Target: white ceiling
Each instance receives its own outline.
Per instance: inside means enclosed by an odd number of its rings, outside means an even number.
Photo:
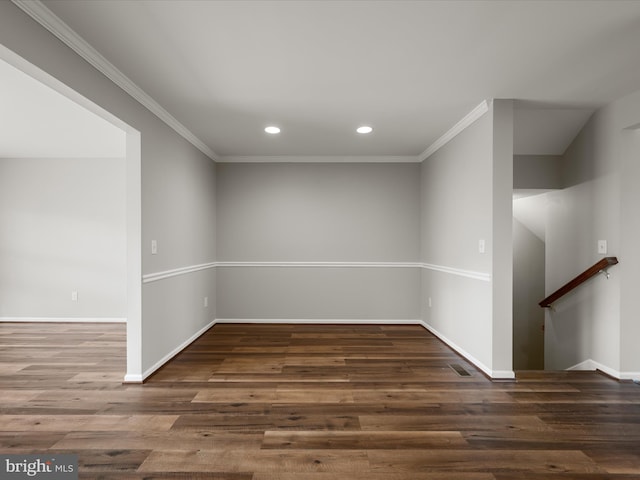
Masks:
[[[640,88],[640,1],[401,1],[291,1],[91,0],[44,0],[46,6],[220,156],[362,156],[417,156],[484,99],[511,98],[524,101],[518,109],[544,104],[540,112],[517,115],[516,132],[528,131],[515,143],[528,153],[556,153],[565,147],[576,128],[597,107]],[[370,137],[356,134],[354,128],[367,123],[376,129]],[[268,123],[282,127],[282,134],[273,137],[262,131]]]
[[[0,60],[0,146],[0,158],[120,158],[126,156],[126,136],[125,132],[59,93],[4,61]]]

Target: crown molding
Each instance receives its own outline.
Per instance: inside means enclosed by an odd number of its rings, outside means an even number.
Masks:
[[[375,156],[360,155],[352,156],[330,155],[284,155],[280,156],[221,156],[215,159],[217,162],[224,163],[419,163],[421,160],[416,156],[389,156],[391,155]]]
[[[484,100],[470,112],[434,142],[424,151],[418,156],[418,161],[422,162],[432,155],[459,134],[481,117],[489,110],[489,106],[488,101]]]
[[[13,3],[41,25],[123,90],[155,115],[212,160],[217,160],[218,156],[212,150],[151,97],[119,70],[86,41],[43,4],[38,0],[12,0]]]

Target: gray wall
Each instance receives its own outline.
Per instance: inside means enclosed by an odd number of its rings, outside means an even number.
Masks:
[[[176,139],[167,126],[142,136],[151,144],[147,147],[148,163],[143,156],[142,209],[143,216],[142,257],[144,275],[207,264],[215,261],[216,237],[216,180],[215,163],[186,142]],[[144,321],[142,331],[145,344],[143,351],[143,364],[148,368],[165,359],[166,355],[215,319],[216,303],[216,276],[214,268],[173,276],[144,284],[142,292]],[[151,254],[151,240],[157,241],[158,254]],[[204,297],[208,297],[208,306],[204,307]]]
[[[251,266],[218,266],[218,318],[246,319],[417,319],[419,315],[419,272],[416,267],[356,266],[343,264],[358,262],[417,262],[419,258],[419,207],[420,189],[418,164],[296,164],[292,163],[246,164],[217,164],[217,261],[222,262],[254,262]],[[295,266],[291,262],[319,263],[312,266]],[[277,267],[263,262],[281,262]]]
[[[442,268],[424,268],[422,276],[422,301],[423,319],[429,327],[470,358],[488,374],[498,377],[512,377],[512,253],[511,248],[512,204],[513,111],[511,102],[495,100],[487,113],[422,163],[422,262]],[[485,243],[485,254],[478,251],[481,238]]]
[[[620,306],[621,325],[620,330],[620,367],[626,378],[640,379],[640,350],[637,343],[640,338],[640,296],[638,292],[640,288],[640,281],[638,275],[640,268],[640,217],[637,210],[640,203],[640,128],[636,121],[640,119],[640,93],[626,99],[632,111],[625,115],[623,124],[633,124],[633,128],[624,130],[622,134],[621,157],[621,207],[620,214],[621,220],[620,265],[621,284],[620,295],[621,299]]]
[[[513,162],[513,189],[557,189],[562,188],[561,169],[561,164],[562,156],[558,155],[514,155]]]
[[[192,262],[215,261],[215,197],[215,164],[158,118],[10,2],[0,2],[0,43],[117,117],[140,133],[142,162],[142,274],[158,273],[158,269],[174,269],[188,267]],[[172,282],[176,277],[144,284],[142,288],[142,336],[133,340],[139,344],[133,353],[141,357],[133,362],[128,358],[129,369],[133,363],[141,365],[128,373],[131,377],[140,376],[155,366],[210,322],[215,305],[210,303],[209,311],[202,307],[202,298],[193,299],[193,288],[209,293],[210,299],[215,298],[215,283],[211,275],[204,278],[196,273],[184,274],[195,276],[187,289],[159,288],[160,282]],[[149,246],[152,239],[159,240],[159,254],[151,257]],[[185,321],[185,315],[197,309],[198,314]],[[185,186],[196,191],[181,191]]]
[[[545,243],[528,228],[514,217],[513,222],[513,242],[514,254],[513,277],[513,366],[514,370],[544,370],[544,334],[542,329],[545,319],[545,314],[538,304],[545,296]]]
[[[492,116],[486,114],[422,163],[421,234],[422,262],[453,269],[491,273],[491,238]],[[489,282],[430,269],[424,269],[422,275],[422,296],[423,318],[426,323],[458,347],[491,368],[491,286]],[[487,249],[485,255],[478,252],[478,239],[485,239]]]
[[[126,315],[126,261],[125,166],[124,159],[0,159],[0,317],[6,319],[35,318],[101,318],[124,319]],[[78,301],[71,301],[71,291],[78,291]]]
[[[617,256],[621,263],[610,269],[611,277],[608,281],[599,275],[555,304],[556,312],[547,312],[546,347],[546,368],[566,368],[591,362],[615,375],[630,377],[640,375],[640,356],[634,339],[638,338],[637,316],[638,308],[637,293],[639,284],[637,274],[640,264],[636,250],[640,240],[640,228],[637,221],[638,187],[640,172],[637,167],[638,149],[637,132],[628,129],[640,124],[640,92],[614,102],[596,112],[567,150],[562,161],[562,176],[565,189],[551,194],[551,204],[547,236],[546,289],[548,294],[604,256],[597,253],[597,239],[608,240],[608,256]]]

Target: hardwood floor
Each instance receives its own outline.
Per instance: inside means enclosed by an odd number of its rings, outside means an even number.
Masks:
[[[519,373],[517,382],[492,382],[419,326],[255,325],[217,325],[142,385],[122,385],[125,365],[124,324],[6,324],[0,324],[0,453],[78,453],[81,478],[134,479],[297,480],[375,480],[640,479],[640,385],[620,383],[599,374],[585,372]],[[455,362],[472,374],[462,378],[448,365]]]

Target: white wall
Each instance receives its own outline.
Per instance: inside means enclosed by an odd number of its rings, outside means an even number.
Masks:
[[[178,269],[191,266],[191,262],[215,261],[215,199],[211,192],[215,190],[215,164],[162,121],[10,2],[0,2],[0,43],[112,114],[132,128],[140,132],[142,181],[142,274],[158,273],[158,269]],[[210,312],[202,307],[202,299],[193,299],[193,289],[209,293],[211,298],[215,298],[215,286],[211,276],[203,278],[195,272],[183,275],[194,275],[190,289],[170,289],[158,288],[159,282],[172,281],[175,277],[144,284],[142,295],[140,336],[134,339],[139,348],[128,349],[128,355],[135,354],[137,359],[128,358],[128,379],[140,379],[208,324],[211,318]],[[136,169],[128,163],[127,170],[128,193],[136,193],[136,185],[128,185],[138,180],[129,173]],[[180,315],[194,311],[193,301],[198,303],[199,315],[186,323]],[[152,259],[149,247],[152,238],[159,242],[159,254]],[[130,221],[127,232],[140,226]],[[136,219],[136,212],[128,211],[129,218]],[[180,191],[186,185],[196,191]],[[129,304],[137,300],[129,298]],[[132,337],[128,329],[128,340]]]
[[[419,258],[419,164],[298,164],[292,163],[246,164],[218,164],[217,202],[218,262],[253,262],[253,266],[218,266],[218,317],[242,319],[419,319],[419,271],[418,267],[376,266],[355,266],[346,264],[388,262],[392,263],[417,262]],[[295,262],[315,263],[300,267]],[[276,267],[268,262],[280,263]]]
[[[126,252],[125,159],[0,159],[0,319],[44,319],[59,318],[125,319],[126,315]],[[78,301],[71,301],[71,291],[78,291]]]
[[[637,134],[628,128],[640,125],[640,92],[613,102],[595,113],[565,153],[562,163],[563,182],[566,188],[550,195],[552,199],[547,237],[546,290],[550,293],[604,256],[597,253],[597,240],[604,239],[608,241],[608,256],[618,256],[620,264],[611,268],[611,277],[608,281],[599,275],[555,304],[555,311],[547,312],[546,346],[546,368],[592,367],[596,366],[618,377],[634,377],[640,375],[640,355],[633,339],[637,337],[638,304],[636,299],[639,283],[637,277],[639,262],[635,252],[640,241],[640,231],[637,220],[637,186],[640,179],[640,172],[637,167],[638,144]]]

